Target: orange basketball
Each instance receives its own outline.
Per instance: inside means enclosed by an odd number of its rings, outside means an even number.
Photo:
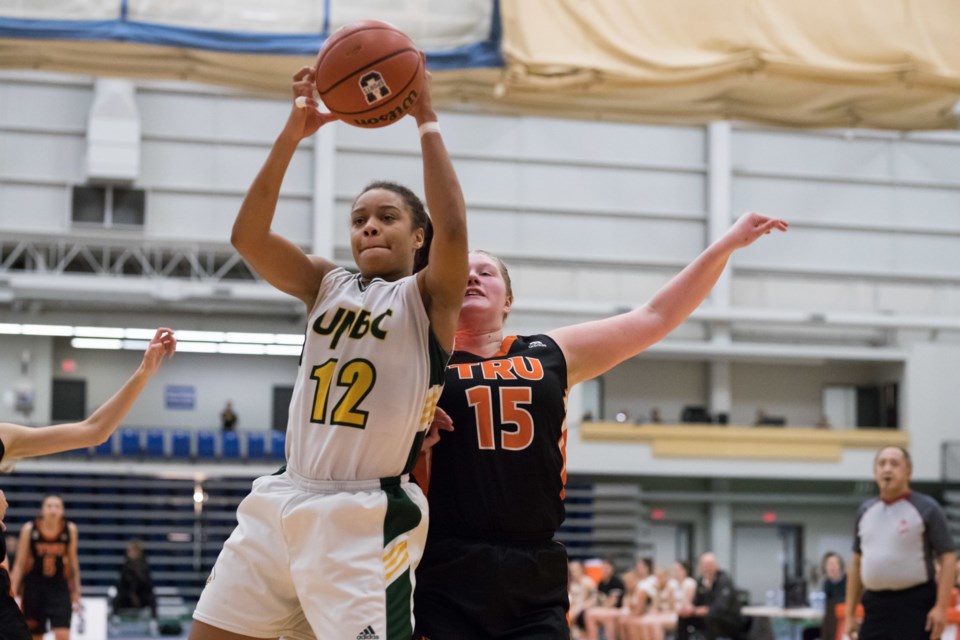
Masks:
[[[389,125],[406,115],[417,100],[424,88],[425,74],[419,50],[406,35],[394,26],[384,22],[368,20],[349,24],[337,30],[325,43],[318,55],[316,67],[316,86],[323,104],[342,121],[355,126],[373,128]]]

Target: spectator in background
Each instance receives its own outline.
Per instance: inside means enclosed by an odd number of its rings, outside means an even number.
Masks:
[[[671,578],[669,569],[659,569],[653,577],[653,581],[650,585],[650,594],[645,613],[639,618],[630,618],[624,621],[622,640],[664,640],[668,631],[672,631],[676,629],[678,617],[677,613],[682,602],[679,588],[675,580]]]
[[[769,417],[766,412],[764,408],[761,407],[756,410],[755,418],[754,422],[754,426],[759,426],[763,425],[768,424]]]
[[[221,413],[221,418],[222,430],[225,432],[234,432],[236,424],[238,420],[238,416],[234,410],[231,401],[227,401],[224,409]]]
[[[679,612],[676,640],[690,640],[698,630],[706,640],[714,640],[718,638],[738,636],[743,626],[739,603],[733,581],[726,572],[719,570],[715,554],[708,552],[700,556],[699,565],[700,577],[697,582],[697,589],[692,605],[683,607]]]
[[[658,407],[654,407],[650,409],[649,423],[654,424],[661,424],[662,420],[660,412]]]
[[[832,640],[836,637],[837,620],[836,615],[836,605],[843,603],[845,599],[847,578],[845,564],[841,556],[834,552],[828,552],[824,557],[822,563],[822,569],[824,577],[823,587],[825,599],[825,613],[821,629],[821,638]]]
[[[586,609],[597,604],[597,586],[589,576],[585,575],[584,568],[580,561],[569,561],[568,566],[568,594],[570,602],[569,617],[571,624],[571,631],[574,638],[579,638],[579,630],[584,627],[583,614]]]
[[[691,575],[691,570],[688,562],[679,560],[674,562],[671,568],[671,576],[677,585],[678,591],[679,608],[686,606],[691,606],[695,597],[697,588],[697,582]]]
[[[587,609],[583,614],[584,625],[589,640],[597,640],[599,626],[609,620],[613,620],[614,625],[621,609],[626,589],[625,581],[615,574],[614,565],[611,559],[607,558],[602,561],[601,580],[597,586],[598,596],[596,605]],[[613,626],[610,627],[612,633]]]
[[[113,601],[113,613],[117,615],[124,610],[135,610],[139,612],[145,609],[149,609],[151,618],[151,630],[154,634],[157,623],[157,603],[154,593],[154,587],[150,573],[149,564],[144,554],[141,541],[134,539],[128,543],[124,562],[120,570],[120,574],[117,586],[117,594]]]
[[[816,428],[821,429],[831,429],[832,426],[828,417],[824,415],[820,419],[816,424]]]

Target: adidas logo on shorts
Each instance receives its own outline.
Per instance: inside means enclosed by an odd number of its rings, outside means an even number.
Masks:
[[[376,634],[371,624],[356,636],[357,640],[379,640],[380,636]]]

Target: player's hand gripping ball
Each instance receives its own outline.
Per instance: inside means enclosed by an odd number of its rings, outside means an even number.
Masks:
[[[351,125],[368,128],[383,127],[397,121],[408,113],[424,90],[425,72],[420,52],[408,36],[395,27],[385,22],[366,20],[346,25],[330,36],[318,54],[315,77],[317,90],[323,103],[337,118]]]

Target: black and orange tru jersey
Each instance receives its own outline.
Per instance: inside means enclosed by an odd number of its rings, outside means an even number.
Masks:
[[[564,520],[563,494],[565,475],[567,370],[565,359],[558,345],[546,335],[506,337],[498,354],[485,359],[466,352],[455,352],[447,368],[445,386],[438,405],[451,416],[456,431],[443,432],[439,443],[427,454],[416,477],[428,495],[430,510],[430,535],[523,542],[550,539]]]
[[[42,534],[39,517],[34,523],[30,538],[29,552],[31,561],[27,562],[30,566],[28,575],[36,578],[59,579],[69,578],[72,572],[69,562],[67,561],[70,543],[70,530],[68,521],[64,519],[61,531],[49,538]]]

